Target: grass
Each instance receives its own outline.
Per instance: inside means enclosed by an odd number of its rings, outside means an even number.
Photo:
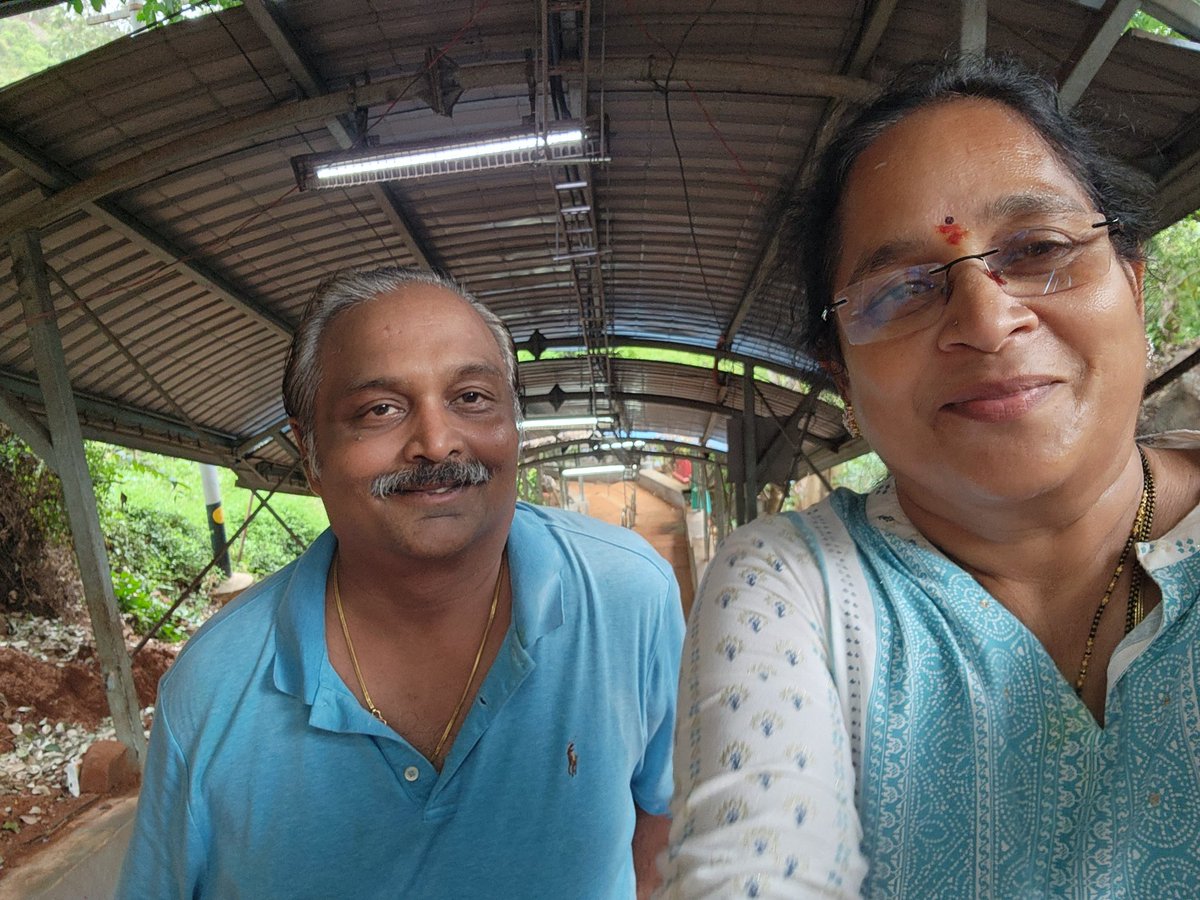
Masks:
[[[195,523],[197,535],[208,546],[207,518],[199,463],[107,445],[98,448],[109,461],[113,479],[106,489],[108,495],[98,498],[102,506],[123,511],[149,510],[172,511]],[[234,568],[265,575],[303,551],[265,509],[249,524],[244,536],[233,543],[230,554]],[[307,542],[329,525],[321,501],[316,497],[276,494],[269,501],[271,507],[287,525]],[[236,486],[237,475],[230,469],[218,468],[227,537],[232,536],[246,518],[252,498],[250,491]],[[188,579],[196,573],[179,573]]]

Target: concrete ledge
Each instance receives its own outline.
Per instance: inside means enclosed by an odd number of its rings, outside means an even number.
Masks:
[[[683,494],[684,486],[674,478],[663,474],[653,469],[648,468],[639,470],[637,474],[637,484],[658,498],[677,508],[687,509],[690,504]]]
[[[47,845],[40,853],[23,861],[0,879],[0,900],[24,900],[35,897],[41,900],[110,900],[114,896],[121,865],[131,836],[137,799],[136,795],[101,800],[98,805],[82,814],[70,827],[69,833]]]

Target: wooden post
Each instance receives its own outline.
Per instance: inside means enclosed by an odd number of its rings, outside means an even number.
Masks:
[[[14,236],[9,244],[35,365],[44,400],[57,471],[61,480],[76,556],[96,642],[101,674],[117,737],[134,753],[140,765],[144,759],[146,744],[128,651],[124,643],[121,620],[114,595],[92,482],[87,468],[84,446],[38,236],[35,232],[25,231]]]
[[[985,52],[987,43],[987,0],[961,0],[960,11],[961,15],[960,28],[960,52],[981,55]]]
[[[758,513],[757,444],[755,409],[755,394],[753,380],[753,365],[748,362],[744,364],[743,385],[743,415],[742,428],[744,471],[743,475],[745,487],[743,493],[745,507],[743,513],[744,519],[738,524],[744,524],[755,519]]]

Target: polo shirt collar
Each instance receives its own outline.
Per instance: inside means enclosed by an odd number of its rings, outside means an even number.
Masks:
[[[294,565],[277,612],[274,684],[284,692],[300,698],[309,705],[313,703],[320,681],[320,676],[327,659],[324,620],[324,597],[328,573],[337,543],[331,530],[326,529],[299,558]]]
[[[563,595],[562,572],[570,565],[561,545],[543,517],[534,507],[519,501],[513,520],[507,547],[508,561],[513,590],[513,620],[518,643],[524,648],[530,648],[537,640],[563,624]]]
[[[312,705],[316,699],[323,671],[329,665],[325,642],[324,593],[327,578],[337,541],[331,530],[326,529],[294,564],[278,609],[274,682],[277,688]],[[568,562],[561,545],[536,509],[524,503],[518,503],[511,528],[508,546],[509,569],[513,587],[513,625],[517,644],[527,651],[541,638],[563,624],[563,587],[561,574]]]

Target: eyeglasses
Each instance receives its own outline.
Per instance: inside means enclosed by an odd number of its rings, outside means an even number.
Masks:
[[[859,345],[905,336],[936,323],[953,288],[948,276],[952,267],[969,259],[982,262],[990,279],[1012,298],[1026,298],[1054,294],[1094,282],[1108,274],[1113,254],[1107,241],[1098,240],[1119,228],[1119,220],[1112,218],[1090,225],[1091,229],[1108,228],[1108,232],[1073,231],[1049,225],[1026,228],[1003,239],[996,248],[977,254],[969,254],[945,263],[924,263],[874,274],[846,287],[821,314],[825,319],[835,311],[848,343]]]

